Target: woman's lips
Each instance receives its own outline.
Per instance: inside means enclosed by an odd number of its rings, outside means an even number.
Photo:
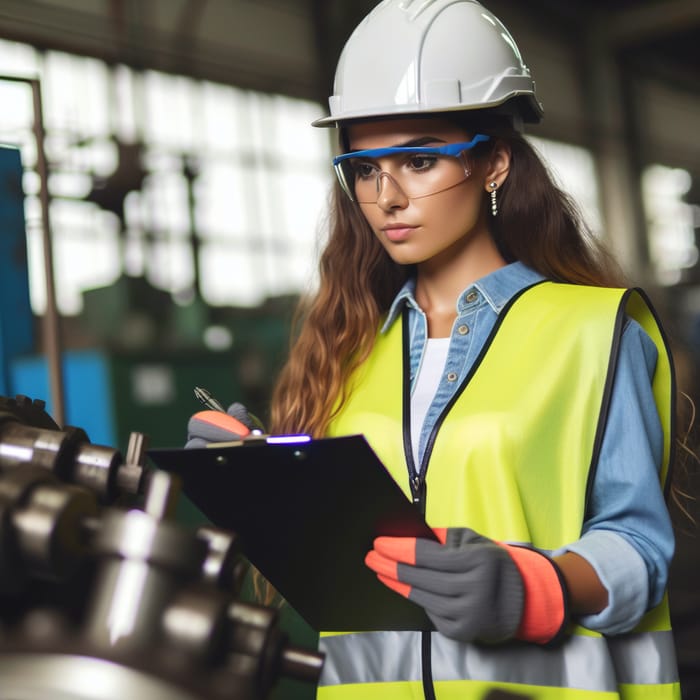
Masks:
[[[400,242],[408,238],[415,229],[416,227],[403,224],[397,224],[389,226],[383,227],[382,230],[389,241],[394,242]]]

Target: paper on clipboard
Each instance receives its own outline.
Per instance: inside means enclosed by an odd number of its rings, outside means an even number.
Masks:
[[[382,585],[363,562],[377,535],[436,538],[414,505],[407,499],[362,435],[269,445],[265,440],[247,442],[242,445],[196,449],[154,449],[147,454],[159,468],[181,476],[185,495],[216,525],[240,535],[244,553],[310,626],[318,630],[355,631],[433,629],[433,625],[421,608]]]

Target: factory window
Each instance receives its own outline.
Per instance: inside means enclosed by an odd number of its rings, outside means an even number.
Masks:
[[[537,137],[527,136],[528,140],[542,157],[547,165],[558,186],[570,195],[579,207],[583,219],[592,232],[596,235],[602,235],[603,225],[600,208],[599,189],[596,177],[594,158],[590,151],[581,147]]]
[[[83,290],[113,284],[121,275],[144,276],[153,286],[167,291],[183,303],[198,291],[210,305],[255,306],[268,297],[298,293],[314,281],[316,234],[330,181],[328,132],[310,127],[320,108],[314,103],[151,71],[136,71],[124,66],[108,66],[101,61],[54,51],[39,52],[24,44],[0,40],[0,65],[5,76],[40,77],[42,86],[46,153],[50,170],[49,186],[57,303],[63,315],[81,312]],[[20,146],[26,172],[24,182],[32,306],[38,314],[46,307],[41,244],[41,213],[31,94],[28,85],[0,79],[0,141]]]
[[[698,262],[698,251],[695,239],[695,229],[700,226],[700,208],[686,201],[692,185],[692,178],[688,171],[677,168],[672,168],[657,164],[646,168],[642,177],[642,190],[648,230],[650,259],[658,282],[665,285],[677,284],[682,281],[683,271],[694,267]]]
[[[83,289],[111,285],[123,275],[146,278],[152,286],[170,292],[178,303],[187,303],[197,291],[209,305],[255,306],[269,297],[304,292],[314,282],[317,233],[330,182],[330,144],[327,131],[309,127],[320,110],[318,104],[152,71],[135,71],[123,65],[109,66],[98,60],[51,51],[41,53],[26,45],[0,40],[0,62],[6,75],[40,76],[42,83],[47,156],[50,166],[51,218],[58,306],[63,315],[81,312]],[[38,314],[45,306],[41,243],[41,216],[30,90],[27,86],[0,80],[0,139],[22,147],[32,304]],[[601,227],[593,159],[586,149],[531,137],[558,180],[581,204],[585,218],[596,233]]]

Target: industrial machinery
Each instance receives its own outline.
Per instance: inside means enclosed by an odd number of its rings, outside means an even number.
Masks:
[[[316,683],[324,658],[316,652],[293,646],[279,626],[277,609],[241,601],[239,594],[246,565],[236,535],[207,526],[191,531],[171,517],[180,492],[176,476],[145,467],[146,436],[132,432],[124,459],[117,449],[92,444],[81,428],[60,428],[46,412],[43,401],[18,396],[14,398],[0,397],[0,700],[114,700],[133,697],[154,700],[252,700],[265,699],[282,676]]]

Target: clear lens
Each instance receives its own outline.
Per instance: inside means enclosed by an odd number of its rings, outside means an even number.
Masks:
[[[425,197],[454,187],[467,179],[471,171],[466,153],[456,156],[414,153],[397,153],[376,160],[366,157],[348,158],[337,163],[336,168],[341,183],[351,197],[359,203],[376,203],[384,186],[396,186],[410,199]]]

